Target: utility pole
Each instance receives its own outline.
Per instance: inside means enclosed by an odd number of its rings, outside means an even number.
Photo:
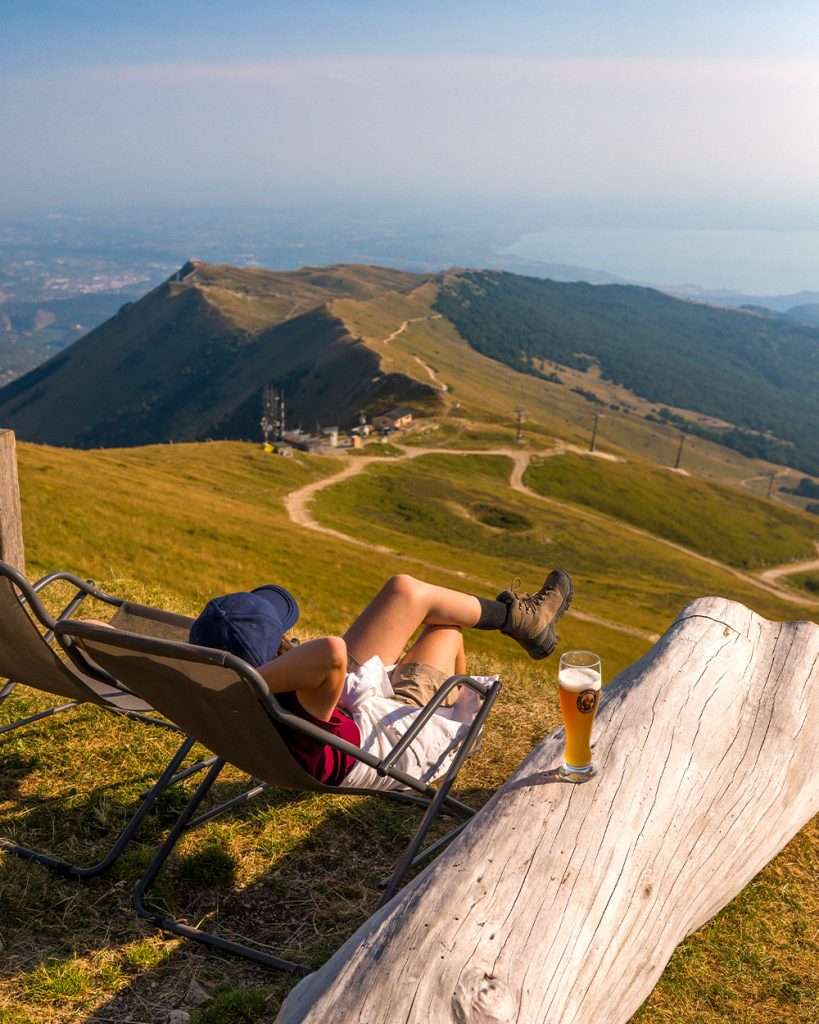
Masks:
[[[526,409],[518,406],[515,410],[516,416],[516,443],[522,443],[522,425],[526,416]]]
[[[592,434],[589,451],[593,452],[595,451],[598,428],[599,418],[599,413],[594,413],[594,421]]]
[[[686,434],[682,433],[681,432],[680,437],[679,446],[677,452],[674,468],[679,470],[681,463],[684,442],[685,444]]]
[[[766,498],[771,499],[772,497],[773,489],[775,481],[777,475],[775,471],[771,472],[768,485]]]

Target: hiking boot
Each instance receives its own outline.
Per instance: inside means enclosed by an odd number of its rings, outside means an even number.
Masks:
[[[516,640],[534,660],[539,660],[551,654],[557,645],[556,623],[571,605],[573,590],[571,578],[564,570],[556,569],[551,572],[541,588],[533,595],[517,593],[513,590],[507,590],[498,595],[497,600],[508,605],[507,622],[501,631]]]

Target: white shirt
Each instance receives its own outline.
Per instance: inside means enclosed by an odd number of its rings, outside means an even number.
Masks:
[[[339,703],[351,713],[360,733],[360,747],[380,759],[386,756],[414,722],[421,709],[396,701],[389,676],[393,666],[385,666],[380,657],[374,656],[361,666],[358,672],[348,672]],[[433,715],[410,746],[398,760],[394,767],[425,782],[433,781],[445,773],[481,704],[481,698],[473,689],[462,686],[456,702],[450,707],[441,708]],[[401,788],[401,784],[386,776],[379,776],[375,770],[362,762],[357,762],[342,782],[344,786],[378,789]],[[494,682],[498,677],[473,677],[486,684]]]

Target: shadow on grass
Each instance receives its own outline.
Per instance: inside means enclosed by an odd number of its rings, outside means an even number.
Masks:
[[[81,1019],[99,1024],[115,1021],[165,1022],[171,1009],[186,1007],[201,1024],[241,1024],[272,1021],[286,992],[297,982],[296,976],[277,973],[233,957],[219,956],[194,943],[163,937],[151,923],[137,919],[130,905],[131,892],[199,777],[165,792],[134,842],[106,877],[83,883],[62,878],[37,865],[8,856],[0,864],[0,898],[5,911],[0,931],[6,950],[0,978],[11,982],[19,1005],[41,1012],[48,1007],[53,1023]],[[318,967],[371,915],[380,899],[379,881],[388,876],[419,822],[421,811],[374,797],[330,796],[269,789],[255,800],[187,834],[165,866],[149,896],[150,906],[229,939],[257,944],[267,952]],[[21,784],[37,760],[0,749],[4,772],[0,797],[13,805],[13,828],[16,840],[88,863],[99,855],[135,808],[148,771],[120,784],[103,779],[80,795],[46,798],[26,795]],[[206,806],[232,797],[248,784],[237,777],[215,784]],[[459,794],[475,807],[491,793],[477,789]],[[204,994],[192,981],[203,984],[211,997],[198,1011],[190,1005]],[[432,840],[452,826],[445,817],[429,836]],[[0,832],[8,834],[9,826],[0,819]]]

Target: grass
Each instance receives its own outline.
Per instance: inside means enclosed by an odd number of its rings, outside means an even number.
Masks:
[[[795,587],[812,595],[819,596],[819,572],[815,571],[808,571],[810,572],[798,573],[790,575],[785,579],[789,585]]]
[[[466,568],[470,586],[506,586],[517,576],[530,591],[540,583],[540,566],[561,565],[574,575],[577,585],[576,608],[651,632],[661,632],[688,600],[706,593],[721,593],[742,601],[772,618],[794,618],[794,611],[783,601],[718,567],[693,559],[650,537],[636,536],[614,519],[602,519],[579,506],[568,512],[506,488],[511,462],[504,456],[424,455],[395,466],[370,465],[362,474],[319,492],[312,509],[321,521],[356,537],[367,520],[367,537],[400,552],[410,549],[429,563]],[[481,513],[490,505],[498,515],[533,524],[533,528],[499,531],[481,521]],[[561,631],[566,635],[578,625],[569,618]],[[593,643],[600,647],[602,631],[597,629]],[[464,514],[452,515],[458,507]]]
[[[302,604],[301,636],[342,629],[388,572],[406,571],[481,592],[503,584],[541,560],[568,558],[577,570],[579,606],[629,625],[659,631],[688,596],[714,587],[787,619],[798,617],[787,604],[648,540],[637,542],[612,520],[608,527],[581,509],[571,524],[543,503],[507,490],[508,460],[502,457],[438,455],[368,467],[361,476],[320,493],[316,512],[341,530],[393,545],[403,554],[387,556],[291,526],[282,505],[287,491],[340,470],[340,462],[301,455],[274,461],[249,444],[214,443],[99,452],[74,452],[20,445],[20,466],[30,575],[61,566],[92,575],[107,590],[185,612],[196,612],[210,595],[275,579],[294,590]],[[163,1023],[170,1009],[186,1006],[197,1024],[270,1024],[293,981],[239,961],[215,958],[134,920],[129,892],[192,784],[164,798],[112,875],[81,885],[14,858],[0,857],[0,1024],[70,1024],[134,1020]],[[370,798],[274,793],[188,835],[160,878],[154,901],[193,922],[256,939],[275,951],[318,965],[370,914],[378,899],[377,879],[387,874],[417,820],[415,814]],[[681,946],[638,1019],[643,1024],[740,1021],[744,1024],[804,1024],[817,1018],[809,971],[815,966],[819,835],[814,822],[721,915]],[[86,708],[0,739],[0,833],[89,862],[98,855],[175,748],[173,737]],[[554,660],[534,665],[505,639],[488,632],[474,638],[470,668],[504,675],[504,692],[489,722],[483,750],[466,764],[457,789],[477,807],[558,721]],[[561,629],[563,644],[600,650],[607,679],[646,650],[647,640],[568,617]],[[22,688],[0,708],[0,723],[49,703],[46,698]],[[196,1010],[186,995],[194,979],[213,995]],[[230,771],[219,784],[218,799],[238,790],[242,776]],[[622,549],[630,552],[629,584],[622,585]],[[67,594],[58,587],[48,598],[54,611]]]
[[[598,444],[604,450],[636,453],[654,464],[673,465],[680,433],[636,415],[593,406],[570,390],[572,385],[594,386],[608,403],[622,408],[623,390],[580,374],[567,373],[559,368],[568,383],[558,384],[516,371],[473,350],[448,320],[430,318],[436,294],[434,286],[427,284],[407,293],[391,291],[364,302],[344,299],[333,303],[331,311],[345,321],[352,336],[361,337],[381,357],[383,372],[401,372],[426,384],[430,381],[416,357],[434,368],[438,379],[450,389],[443,397],[449,418],[440,443],[460,447],[486,447],[487,443],[513,443],[517,407],[526,409],[526,439],[548,447],[547,437],[556,436],[579,445],[589,444],[596,411],[605,411],[598,425]],[[694,473],[720,480],[745,478],[781,467],[750,459],[714,443],[689,437],[685,446],[684,465]],[[628,404],[641,412],[657,408],[628,392]],[[475,423],[464,431],[454,425],[451,416],[465,417]],[[405,321],[416,319],[386,345],[385,340]],[[420,443],[437,443],[431,435]],[[469,439],[471,429],[481,436]]]
[[[215,995],[209,1004],[194,1013],[192,1024],[254,1024],[265,1011],[269,993],[262,989],[227,989]]]
[[[589,507],[690,548],[702,554],[741,568],[756,568],[812,556],[819,533],[819,525],[807,515],[773,502],[763,500],[700,478],[683,476],[640,462],[611,462],[568,453],[563,455],[532,461],[525,482],[539,493]]]
[[[633,1019],[633,1024],[663,1024],[688,1020],[704,1024],[752,1021],[767,1024],[812,1024],[819,1019],[819,884],[819,822],[815,819],[726,908],[676,950],[652,995]]]
[[[362,456],[373,457],[395,458],[403,454],[401,448],[389,442],[376,440],[366,443],[361,449],[353,449],[348,452],[349,455],[358,457]]]

